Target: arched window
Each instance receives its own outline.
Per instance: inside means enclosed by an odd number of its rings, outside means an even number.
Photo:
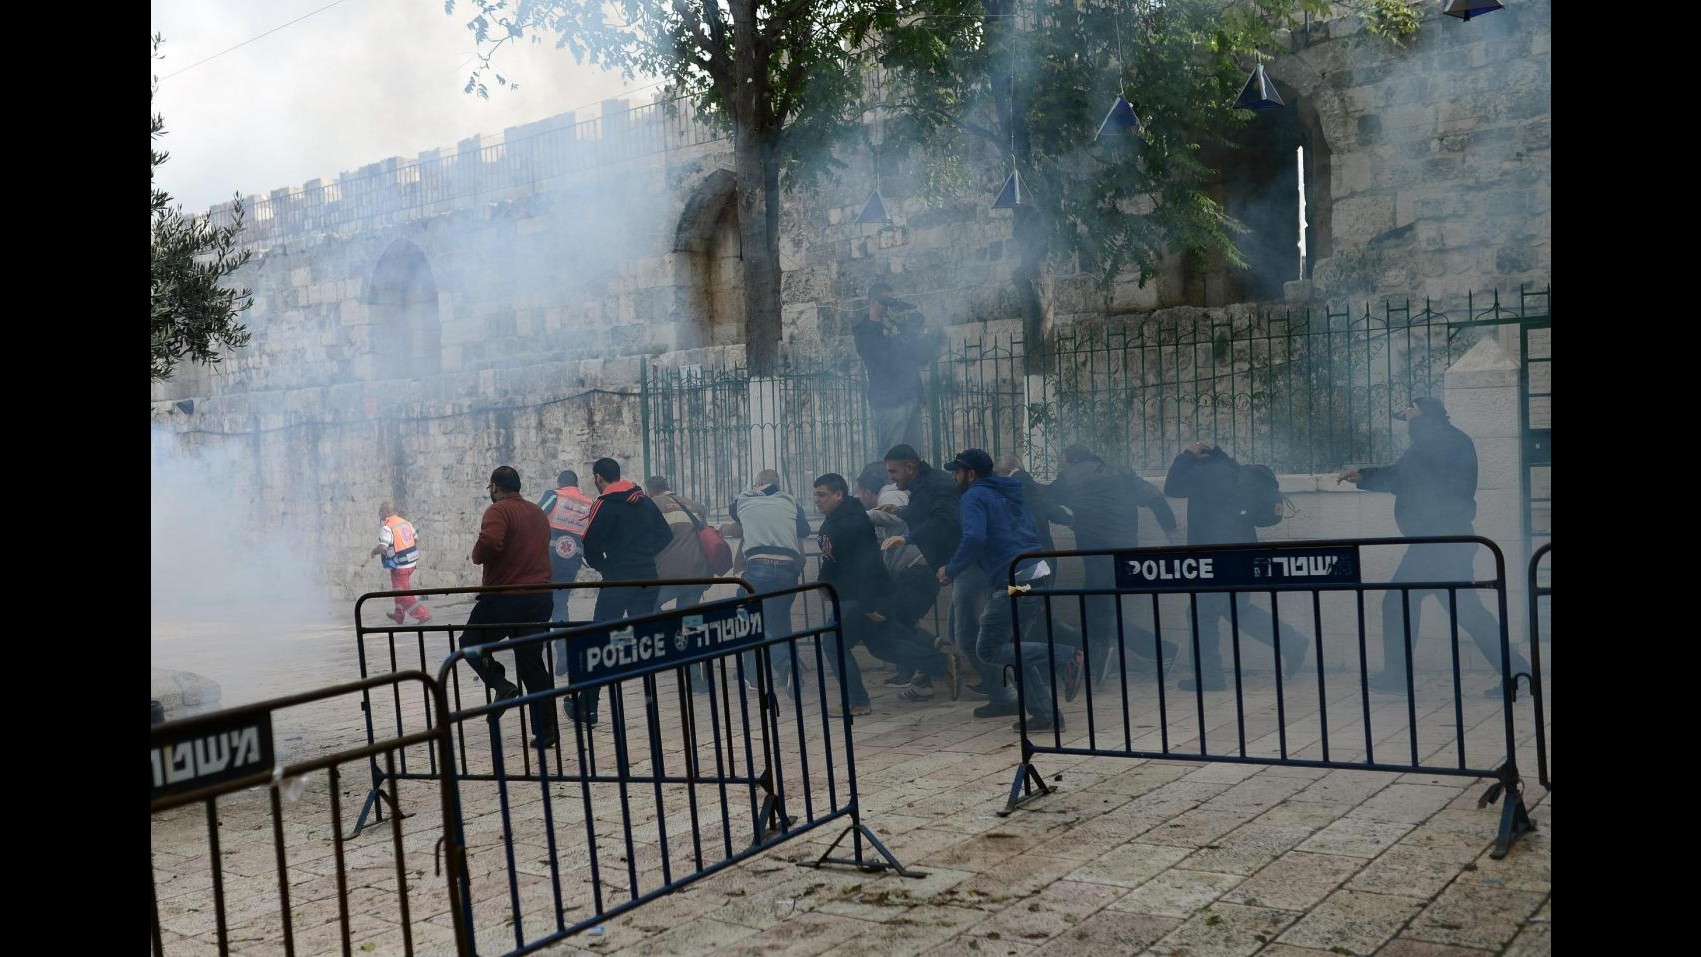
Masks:
[[[367,298],[371,320],[371,347],[374,379],[411,378],[434,375],[441,370],[441,326],[437,290],[432,272],[423,253],[412,243],[402,240],[391,245],[374,268]]]
[[[709,174],[687,200],[676,230],[674,253],[685,258],[677,273],[685,280],[679,287],[675,307],[681,322],[679,348],[742,343],[745,339],[742,252],[734,177],[730,170],[719,169]]]

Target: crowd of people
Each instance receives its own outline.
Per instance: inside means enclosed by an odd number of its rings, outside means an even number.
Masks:
[[[809,492],[818,528],[772,466],[727,505],[730,522],[717,532],[740,543],[735,570],[761,595],[781,591],[805,581],[808,540],[819,546],[817,580],[834,586],[845,647],[843,670],[829,631],[824,659],[847,693],[851,715],[870,714],[873,706],[854,647],[890,666],[899,701],[926,702],[942,692],[986,698],[972,713],[980,720],[1016,716],[1025,701],[1029,730],[1064,729],[1056,704],[1072,702],[1084,682],[1173,664],[1178,648],[1119,611],[1115,594],[1087,595],[1078,625],[1057,614],[1044,621],[1046,602],[1009,601],[1009,584],[1043,592],[1057,576],[1056,558],[1031,555],[1054,550],[1051,525],[1070,527],[1077,550],[1140,548],[1140,508],[1149,509],[1171,547],[1256,543],[1258,528],[1280,520],[1282,503],[1269,469],[1244,465],[1210,442],[1193,442],[1178,452],[1161,489],[1081,445],[1066,447],[1054,482],[1037,482],[1018,456],[968,448],[938,468],[921,458],[920,370],[937,346],[914,309],[877,283],[854,337],[869,372],[869,397],[887,452],[849,478],[834,471],[817,476]],[[580,491],[578,473],[566,469],[535,504],[524,497],[518,472],[505,464],[491,473],[487,508],[470,559],[483,570],[482,584],[513,589],[480,593],[465,627],[469,662],[499,700],[554,687],[540,644],[515,645],[518,685],[486,649],[528,629],[515,623],[568,622],[568,590],[528,591],[518,586],[573,582],[587,564],[606,580],[636,584],[597,588],[593,620],[602,623],[700,604],[715,567],[704,542],[709,512],[673,489],[666,476],[649,476],[642,487],[623,477],[619,462],[603,457],[591,466],[595,497]],[[1409,537],[1472,534],[1477,478],[1475,447],[1434,397],[1419,397],[1398,415],[1410,428],[1411,448],[1393,465],[1344,471],[1339,481],[1394,494],[1396,523]],[[1188,617],[1199,638],[1196,659],[1176,677],[1183,691],[1225,690],[1219,626],[1226,618],[1250,639],[1278,645],[1283,674],[1300,675],[1310,647],[1308,638],[1252,603],[1249,593],[1196,595]],[[1383,604],[1384,667],[1368,684],[1376,692],[1404,693],[1425,592],[1388,591]],[[1470,581],[1473,545],[1410,545],[1393,581]],[[386,502],[375,549],[399,590],[408,588],[418,557],[418,532]],[[1459,589],[1456,620],[1497,670],[1502,666],[1497,625],[1473,589]],[[1104,554],[1082,558],[1087,590],[1115,589],[1114,559]],[[768,634],[790,633],[795,593],[764,600]],[[554,746],[558,726],[551,707],[532,703],[533,747]],[[414,596],[401,595],[389,615],[394,623],[431,621],[431,611]],[[596,695],[563,698],[566,716],[589,726],[599,721]],[[787,691],[800,666],[780,645],[770,657],[776,685]],[[921,623],[948,584],[952,589],[942,635],[929,633]],[[1185,534],[1167,500],[1186,501]],[[557,642],[555,675],[566,671],[566,648]],[[1511,673],[1529,669],[1514,650]],[[1013,674],[1019,635],[1021,674]]]

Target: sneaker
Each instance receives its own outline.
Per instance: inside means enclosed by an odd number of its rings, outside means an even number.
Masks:
[[[403,624],[404,620],[404,613],[399,609],[393,609],[385,615],[397,625]]]
[[[1082,682],[1084,666],[1084,651],[1077,649],[1064,672],[1064,689],[1066,702],[1072,702],[1080,692]]]
[[[1033,716],[1027,720],[1027,729],[1031,731],[1046,731],[1055,730],[1061,733],[1065,728],[1065,723],[1059,715],[1055,719]],[[1012,725],[1013,730],[1022,730],[1022,722],[1018,721]]]
[[[884,681],[885,686],[897,688],[902,687],[907,687],[913,683],[913,679],[919,677],[916,673],[907,671],[900,671],[895,673]]]
[[[975,708],[973,713],[976,718],[989,718],[1015,715],[1019,713],[1019,706],[1015,700],[1007,701],[992,701],[985,705]]]
[[[1404,674],[1384,670],[1369,679],[1368,684],[1370,690],[1382,693],[1395,694],[1403,694],[1407,691],[1406,678]]]
[[[898,696],[901,700],[913,702],[931,701],[935,695],[931,679],[920,678],[900,692]]]
[[[426,624],[433,620],[429,611],[417,612],[413,616],[417,624]]]
[[[557,732],[551,732],[546,735],[538,735],[533,737],[530,742],[530,747],[534,750],[548,750],[554,748],[558,740]]]
[[[1198,681],[1193,678],[1184,678],[1179,681],[1178,686],[1182,691],[1194,691],[1198,690],[1211,691],[1219,691],[1226,690],[1227,684],[1224,678],[1219,674],[1205,676],[1202,681]]]

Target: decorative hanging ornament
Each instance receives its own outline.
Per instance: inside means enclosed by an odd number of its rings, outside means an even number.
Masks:
[[[1262,64],[1258,62],[1234,104],[1236,108],[1256,110],[1282,107],[1285,105],[1272,81],[1268,77]]]
[[[1025,204],[1023,198],[1019,172],[1013,169],[1003,185],[991,209],[1012,209]]]
[[[1455,17],[1468,22],[1472,17],[1504,9],[1503,4],[1495,0],[1446,0],[1443,11],[1444,15]]]
[[[877,187],[870,195],[863,209],[854,222],[858,224],[890,224],[892,220],[887,211],[880,192]]]
[[[1109,137],[1134,133],[1140,128],[1140,121],[1126,97],[1119,95],[1095,134],[1095,140],[1101,141]]]

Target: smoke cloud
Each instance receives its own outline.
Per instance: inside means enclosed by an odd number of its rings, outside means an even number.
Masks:
[[[318,584],[313,552],[302,546],[303,534],[276,521],[266,502],[240,491],[252,485],[252,464],[245,465],[235,446],[202,448],[191,454],[181,451],[175,438],[155,427],[151,439],[150,647],[153,668],[188,670],[217,682],[223,691],[220,704],[226,706],[284,691],[269,682],[291,674],[289,641],[314,634],[312,628],[334,622],[332,604]],[[251,481],[240,480],[246,470]]]

